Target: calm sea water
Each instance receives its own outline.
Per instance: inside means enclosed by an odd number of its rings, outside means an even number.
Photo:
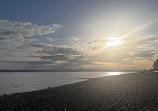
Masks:
[[[130,73],[132,72],[0,72],[0,94],[9,94],[19,92],[24,92],[37,90],[46,88],[51,87],[55,87],[67,84],[78,82],[86,80],[86,78],[97,78],[99,77],[117,75]]]

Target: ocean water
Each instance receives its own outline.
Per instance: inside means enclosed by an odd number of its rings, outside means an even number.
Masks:
[[[73,83],[87,80],[89,78],[97,78],[107,76],[113,76],[123,74],[132,73],[130,72],[0,72],[0,95],[3,94],[9,94],[19,92],[24,92],[38,90],[50,87],[55,87],[67,84],[69,84]]]

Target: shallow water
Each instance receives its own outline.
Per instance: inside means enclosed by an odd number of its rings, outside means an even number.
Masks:
[[[106,76],[113,76],[123,74],[132,73],[130,72],[0,72],[0,94],[7,94],[19,92],[24,92],[37,90],[46,88],[51,87],[55,87],[67,84],[83,81],[89,78],[96,78]]]

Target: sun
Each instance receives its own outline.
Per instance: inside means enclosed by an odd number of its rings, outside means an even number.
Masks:
[[[118,37],[112,37],[114,38],[109,38],[106,43],[106,47],[112,47],[116,46],[121,45],[121,39]]]

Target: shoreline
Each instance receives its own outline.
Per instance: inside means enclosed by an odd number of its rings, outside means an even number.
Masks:
[[[156,75],[157,76],[146,74],[138,73],[135,73],[131,74],[126,74],[114,76],[107,76],[98,78],[94,78],[79,82],[51,88],[35,91],[19,93],[12,94],[10,95],[0,96],[0,110],[6,111],[9,110],[11,111],[14,110],[18,111],[23,110],[31,110],[29,111],[38,110],[45,110],[60,111],[64,111],[66,108],[66,111],[71,111],[75,110],[84,111],[89,110],[89,111],[93,110],[97,111],[102,110],[132,110],[130,111],[137,110],[146,110],[151,111],[158,110],[158,96],[157,94],[158,90],[157,85],[158,87],[158,80],[157,82],[158,76]]]
[[[90,78],[88,79],[89,78],[85,79],[85,80],[72,83],[64,84],[65,85],[53,86],[55,87],[48,86],[48,88],[46,88],[35,90],[30,91],[18,92],[8,93],[0,94],[0,97],[4,97],[4,94],[6,96],[10,96],[16,94],[29,93],[36,92],[37,91],[41,91],[49,89],[56,88],[60,87],[74,84],[86,81],[90,79],[96,79],[94,78]],[[78,79],[78,78],[77,77],[77,79]],[[82,79],[82,78],[81,77],[81,79]],[[84,78],[83,77],[83,79],[84,79]]]
[[[88,81],[92,79],[98,79],[106,77],[107,77],[109,76],[104,76],[104,77],[90,78],[75,78],[78,79],[85,79],[83,81],[73,82],[75,83],[70,83],[58,86],[54,86],[54,87],[49,86],[48,88],[45,88],[37,90],[30,91],[22,92],[18,92],[10,93],[0,94],[0,97],[4,97],[4,95],[7,96],[11,96],[19,94],[28,93],[38,92],[47,90],[51,89],[49,90],[63,87],[67,86],[66,87],[70,85],[71,87],[71,85],[80,84],[80,83]],[[118,76],[117,74],[116,76]],[[121,75],[122,75],[122,74],[121,73]]]
[[[0,96],[7,95],[11,95],[15,93],[21,93],[34,91],[47,89],[48,88],[58,87],[68,84],[72,84],[84,81],[90,79],[94,78],[99,78],[109,76],[115,76],[115,74],[113,75],[106,74],[108,72],[104,72],[105,74],[99,74],[99,76],[97,77],[96,75],[98,74],[95,72],[91,72],[94,73],[95,73],[95,75],[93,74],[86,77],[83,76],[85,75],[80,74],[80,76],[75,75],[77,76],[76,78],[72,78],[68,81],[64,81],[68,79],[62,79],[60,80],[64,82],[62,82],[58,84],[57,84],[48,78],[50,83],[51,82],[53,83],[51,84],[47,84],[43,87],[39,87],[40,85],[42,86],[42,84],[39,84],[35,86],[36,85],[32,86],[35,88],[34,89],[29,87],[30,85],[32,84],[28,85],[29,83],[28,84],[26,79],[25,83],[27,83],[28,87],[28,88],[26,86],[26,89],[24,85],[24,87],[22,86],[19,87],[15,85],[15,87],[16,87],[18,88],[14,88],[12,89],[11,87],[7,87],[5,88],[9,90],[6,90],[6,93],[4,89],[3,91],[4,86],[3,88],[2,86],[2,91],[0,91]],[[134,72],[119,72],[118,76],[119,75],[125,74],[136,73]],[[6,86],[5,85],[2,81],[2,85],[3,85]],[[16,84],[21,84],[19,83],[13,82]],[[36,84],[36,82],[34,82],[32,83]],[[43,74],[42,72],[39,73]],[[37,71],[36,73],[38,74]],[[71,71],[70,73],[72,73]],[[87,73],[86,71],[85,73]],[[100,73],[99,71],[98,73]],[[34,79],[36,79],[35,77]],[[74,80],[71,80],[72,79]]]

